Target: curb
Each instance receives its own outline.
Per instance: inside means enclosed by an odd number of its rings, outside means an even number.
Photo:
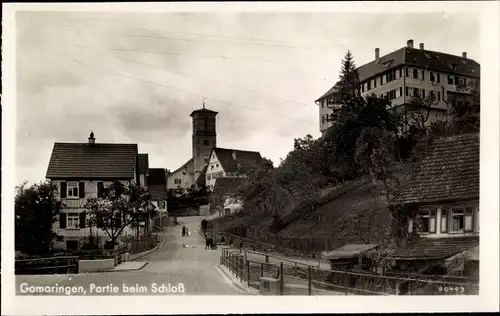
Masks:
[[[216,268],[228,278],[240,291],[245,292],[249,295],[259,295],[257,291],[257,290],[254,289],[246,286],[243,286],[240,281],[236,280],[235,279],[235,278],[230,275],[225,267],[219,264],[220,265],[216,265]]]
[[[149,262],[144,262],[146,263],[139,268],[130,269],[114,270],[116,269],[104,271],[102,272],[124,272],[133,271],[137,271],[141,270],[149,264]]]

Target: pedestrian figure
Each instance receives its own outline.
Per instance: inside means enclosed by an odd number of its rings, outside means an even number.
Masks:
[[[182,235],[183,237],[187,235],[186,234],[187,229],[184,225],[182,228]]]
[[[205,235],[205,242],[206,240],[205,250],[209,249],[210,245],[210,240],[208,235],[209,234]]]

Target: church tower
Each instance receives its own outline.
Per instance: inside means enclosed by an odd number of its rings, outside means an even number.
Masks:
[[[203,108],[193,111],[190,116],[192,117],[193,123],[192,145],[193,157],[193,174],[194,178],[193,181],[197,180],[203,169],[208,162],[210,153],[213,147],[216,147],[216,115],[219,113],[205,108],[205,103],[203,103]]]

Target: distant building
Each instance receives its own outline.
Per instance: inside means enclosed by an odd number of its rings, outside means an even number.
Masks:
[[[160,215],[164,216],[167,211],[167,192],[166,173],[165,169],[159,168],[149,168],[149,174],[147,186],[149,191],[151,195],[151,200],[152,204],[156,207]]]
[[[256,163],[256,165],[265,163],[259,152],[220,148],[214,147],[210,154],[205,176],[205,182],[209,190],[213,190],[218,178],[245,178],[246,174],[241,170],[241,166],[246,162]]]
[[[147,179],[149,175],[149,155],[147,154],[140,154],[138,155],[139,163],[139,181],[142,186],[145,187],[147,186]]]
[[[408,40],[407,46],[380,57],[380,50],[376,47],[374,60],[357,68],[359,75],[361,95],[366,96],[373,93],[378,96],[385,97],[390,100],[393,108],[402,111],[407,110],[410,102],[414,97],[426,98],[430,96],[434,99],[431,107],[427,124],[440,120],[447,120],[450,102],[455,96],[472,93],[470,88],[462,89],[456,87],[462,87],[474,85],[479,87],[480,65],[475,61],[468,58],[466,52],[459,56],[424,49],[424,43],[420,44],[418,49],[414,47],[414,40]],[[329,120],[330,108],[336,107],[334,95],[339,90],[334,86],[315,101],[319,106],[320,130],[323,134],[332,124]]]
[[[198,179],[202,173],[203,169],[207,165],[212,148],[217,146],[216,123],[216,118],[217,112],[206,109],[204,105],[203,108],[192,112],[190,116],[192,117],[192,157],[179,168],[172,172],[168,173],[167,178],[167,185],[169,190],[175,189],[179,187],[185,189],[189,188],[196,184]]]
[[[55,143],[53,149],[46,176],[59,190],[59,197],[66,207],[61,210],[58,220],[54,224],[54,229],[57,234],[63,237],[63,241],[56,243],[53,247],[77,251],[87,236],[98,236],[102,245],[108,239],[106,233],[100,229],[86,227],[86,215],[83,206],[89,198],[96,198],[100,190],[118,180],[127,186],[134,183],[142,185],[140,173],[138,148],[137,144],[121,144],[95,143],[94,133],[91,133],[87,143]],[[135,235],[134,230],[126,227],[124,234]]]
[[[479,238],[479,134],[467,134],[443,138],[436,141],[418,167],[406,186],[396,195],[393,201],[393,206],[399,206],[401,212],[405,212],[408,216],[408,231],[419,235],[416,239],[404,248],[392,253],[391,258],[397,262],[401,269],[420,273],[435,267],[444,268],[448,271],[457,271],[469,276],[477,275],[478,259],[470,261],[466,258],[478,252]]]
[[[232,178],[225,177],[221,178],[218,178],[214,185],[211,206],[210,204],[210,209],[218,213],[219,216],[231,214],[235,210],[234,206],[238,206],[240,210],[242,205],[242,201],[238,197],[238,190],[245,182],[245,178],[238,178],[234,177]]]

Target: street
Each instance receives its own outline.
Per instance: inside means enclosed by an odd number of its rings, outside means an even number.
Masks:
[[[164,295],[168,294],[181,295],[242,295],[249,294],[240,290],[216,267],[220,262],[221,250],[204,250],[204,241],[199,232],[200,224],[203,217],[199,216],[179,218],[179,225],[172,227],[165,227],[166,242],[160,245],[158,251],[138,260],[149,262],[142,270],[128,271],[118,271],[70,275],[42,275],[38,276],[22,275],[16,276],[16,294],[24,294],[20,289],[29,286],[39,286],[80,287],[84,292],[78,295],[124,295],[128,294],[141,295]],[[186,225],[192,235],[185,237],[180,236],[182,225]],[[36,295],[65,295],[62,293],[39,293]],[[191,246],[186,249],[183,244]],[[161,235],[160,240],[165,236]]]

